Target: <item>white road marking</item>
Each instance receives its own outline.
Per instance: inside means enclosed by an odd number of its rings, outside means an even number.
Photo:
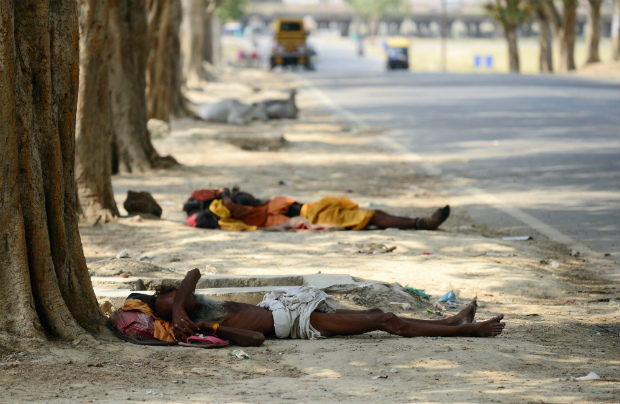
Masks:
[[[503,200],[480,189],[468,186],[461,189],[463,193],[475,198],[484,204],[498,209],[549,238],[551,240],[563,244],[580,252],[588,255],[593,258],[600,254],[596,253],[586,246],[576,241],[548,224],[521,210]],[[303,88],[327,108],[332,110],[346,119],[354,123],[363,127],[369,127],[370,125],[353,113],[337,104],[309,81],[296,74],[292,74],[298,85]],[[392,150],[397,154],[404,155],[409,155],[409,160],[421,162],[423,158],[418,154],[406,151],[395,141],[386,137],[378,138],[384,145]],[[419,165],[428,175],[440,175],[442,171],[438,167],[422,164]]]

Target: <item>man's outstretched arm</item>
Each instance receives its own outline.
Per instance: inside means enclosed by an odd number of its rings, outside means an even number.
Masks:
[[[178,288],[174,301],[172,309],[172,323],[174,332],[182,336],[184,340],[198,331],[198,327],[188,316],[185,309],[186,301],[190,298],[196,287],[198,280],[202,277],[198,268],[194,268],[188,272]]]
[[[247,330],[224,326],[219,326],[217,329],[215,334],[219,337],[231,340],[235,344],[242,346],[260,346],[265,340],[265,336],[259,332]],[[213,323],[205,322],[198,322],[197,326],[200,332],[204,334],[211,334],[212,336],[214,330]]]

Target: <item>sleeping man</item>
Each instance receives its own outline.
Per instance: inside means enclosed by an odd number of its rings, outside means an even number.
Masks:
[[[403,318],[376,308],[364,311],[335,309],[335,300],[329,295],[313,287],[281,288],[267,294],[258,306],[230,301],[220,301],[202,296],[195,297],[193,293],[201,274],[197,268],[189,271],[179,287],[162,289],[145,302],[167,331],[154,332],[156,338],[171,341],[183,341],[196,333],[221,337],[241,346],[260,346],[267,337],[313,339],[361,334],[374,331],[381,331],[405,337],[428,336],[454,337],[458,336],[473,337],[490,337],[500,335],[504,328],[503,315],[499,315],[487,321],[475,323],[476,301],[472,301],[468,306],[455,316],[439,320],[423,320]],[[120,310],[131,310],[128,306]]]

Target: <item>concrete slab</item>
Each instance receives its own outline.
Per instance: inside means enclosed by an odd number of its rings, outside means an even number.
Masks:
[[[237,277],[213,276],[203,277],[196,290],[196,294],[205,295],[220,300],[231,300],[251,304],[258,304],[264,295],[278,287],[311,285],[319,289],[324,289],[336,285],[343,285],[356,284],[351,276],[346,274],[311,274],[313,275],[289,276],[258,276]],[[120,307],[129,294],[136,291],[146,294],[154,294],[154,286],[162,284],[179,286],[181,280],[172,278],[140,278],[132,277],[128,278],[114,277],[91,277],[93,284],[99,286],[95,288],[95,293],[98,299],[108,298],[116,307]],[[208,285],[241,285],[234,287],[203,287]],[[147,290],[135,288],[138,283],[145,286]]]

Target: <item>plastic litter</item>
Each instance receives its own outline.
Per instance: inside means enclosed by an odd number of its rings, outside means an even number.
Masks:
[[[382,379],[387,379],[388,377],[387,375],[383,376],[379,375],[378,376],[374,376],[370,378],[373,380]]]
[[[453,290],[450,290],[438,299],[437,302],[456,303],[457,303],[457,300],[455,294]]]
[[[155,390],[146,390],[146,395],[152,394],[153,395],[160,395],[158,396],[163,397],[163,392],[159,392]]]
[[[383,207],[388,206],[384,203],[378,203],[370,202],[368,206],[371,207]]]
[[[316,388],[317,390],[326,392],[330,392],[330,390],[323,388]]]
[[[128,249],[124,249],[122,250],[116,254],[116,258],[118,259],[125,258],[131,258],[132,254],[130,250]]]
[[[425,293],[425,291],[421,289],[416,289],[408,286],[408,284],[403,287],[403,288],[410,293],[414,295],[416,295],[424,299],[429,300],[432,296]]]
[[[576,377],[576,378],[571,376],[571,379],[569,380],[576,381],[584,381],[595,380],[600,379],[600,376],[593,372],[591,372],[587,375],[582,377]]]
[[[549,265],[554,268],[559,268],[560,266],[560,264],[556,261],[550,261]]]
[[[411,304],[404,302],[406,303],[396,302],[389,302],[389,304],[397,306],[399,306],[404,310],[408,310],[411,308]]]
[[[507,241],[524,241],[529,240],[533,238],[532,236],[516,236],[512,237],[503,237],[502,240]]]
[[[232,351],[232,355],[238,357],[236,358],[245,359],[251,359],[251,358],[247,353],[240,349],[239,349]]]

